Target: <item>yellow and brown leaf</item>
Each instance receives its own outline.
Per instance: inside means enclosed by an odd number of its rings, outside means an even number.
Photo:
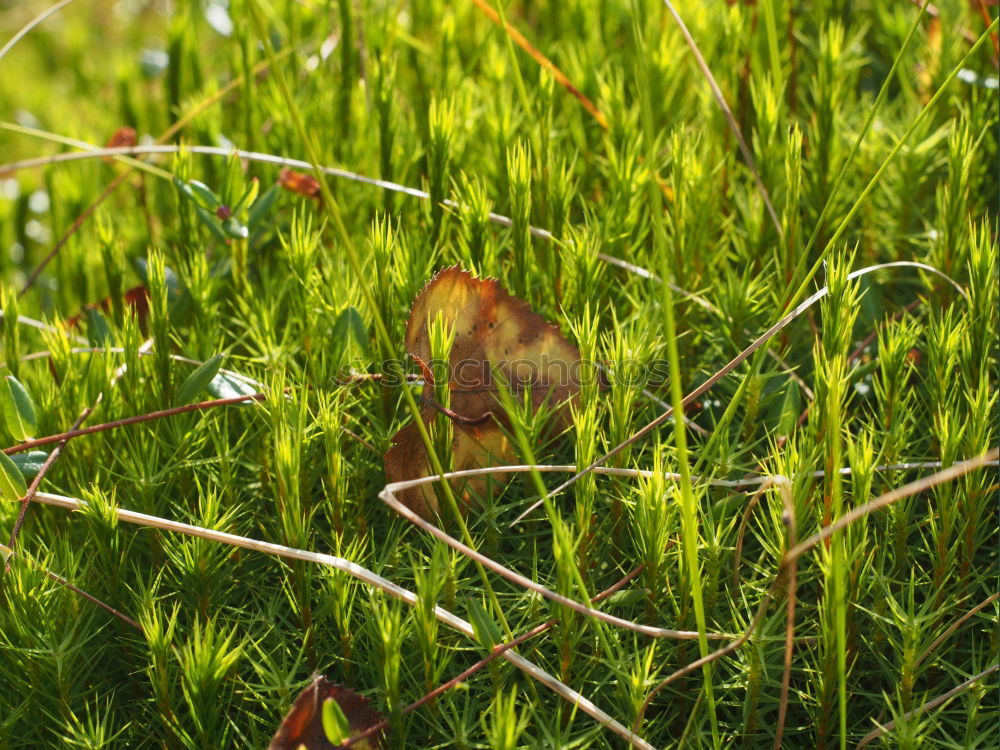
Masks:
[[[517,398],[529,393],[533,410],[547,402],[561,424],[566,421],[566,407],[579,393],[576,370],[580,359],[578,349],[566,340],[558,328],[533,311],[527,303],[508,294],[495,279],[478,279],[455,265],[436,274],[414,300],[406,328],[405,345],[425,375],[424,400],[432,399],[434,391],[430,327],[438,317],[455,333],[447,368],[450,410],[462,419],[454,419],[450,469],[455,471],[511,463],[518,457],[502,428],[508,420],[498,399],[499,390],[508,386]],[[413,422],[395,434],[392,447],[385,456],[386,473],[392,483],[434,474],[417,425]],[[434,485],[428,484],[398,492],[399,499],[422,517],[429,518],[439,510]],[[485,479],[464,483],[459,499],[465,511],[485,492],[489,481]],[[426,425],[445,417],[427,405],[420,416]],[[493,486],[503,486],[504,476],[492,476]]]

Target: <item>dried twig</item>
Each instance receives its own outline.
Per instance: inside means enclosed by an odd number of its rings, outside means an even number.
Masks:
[[[558,622],[558,618],[551,618],[514,639],[494,646],[490,654],[411,704],[402,709],[401,714],[407,714],[428,703],[440,695],[464,681],[499,657],[505,652],[550,629]],[[607,589],[596,595],[593,599],[595,603],[611,596],[636,577],[644,569],[641,564]],[[343,746],[351,746],[388,728],[389,720],[385,719],[346,741]]]
[[[331,555],[293,548],[183,523],[119,508],[114,511],[119,521],[183,534],[284,558],[327,566],[346,573],[394,598],[412,606],[417,603],[417,595],[349,560]],[[636,748],[643,750],[654,750],[653,746],[646,742],[582,695],[512,650],[506,650],[500,655],[532,678],[540,682],[572,705],[577,707]],[[434,614],[439,621],[474,640],[476,635],[469,622],[440,607],[435,607]],[[35,497],[35,501],[72,510],[82,510],[87,504],[79,499],[39,492]]]
[[[972,677],[943,694],[906,713],[899,719],[904,721],[924,712],[929,711],[946,702],[959,693],[967,689],[980,680],[1000,669],[1000,662]],[[863,737],[856,746],[856,750],[860,749],[879,737],[893,730],[899,721],[895,720],[889,722],[885,725],[879,727]]]

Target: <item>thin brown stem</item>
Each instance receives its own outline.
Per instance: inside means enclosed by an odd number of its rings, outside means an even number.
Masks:
[[[677,24],[685,40],[695,59],[696,64],[709,84],[712,93],[738,143],[741,152],[779,237],[784,238],[784,231],[780,220],[770,198],[769,193],[760,176],[756,162],[736,120],[715,78],[701,53],[695,40],[670,0],[662,0]]]
[[[92,201],[82,213],[78,215],[69,228],[60,238],[46,256],[32,271],[18,293],[18,297],[23,296],[33,285],[39,276],[47,266],[59,253],[72,236],[78,231],[83,224],[94,212],[127,178],[132,170],[122,172],[111,181],[97,198]]]
[[[510,38],[514,42],[542,67],[548,71],[558,83],[577,99],[587,112],[591,114],[601,127],[606,130],[608,126],[607,120],[592,101],[572,84],[568,78],[556,65],[529,42],[516,28],[505,22],[493,8],[483,0],[472,0],[473,4],[492,22],[506,32]]]
[[[928,646],[926,650],[920,654],[913,664],[914,669],[925,659],[944,641],[949,637],[963,624],[977,613],[992,603],[1000,598],[1000,592],[993,594],[982,602],[959,618]]]
[[[714,386],[773,338],[777,334],[809,308],[828,294],[829,288],[825,286],[804,300],[784,316],[735,357],[682,400],[682,406],[686,407]],[[514,526],[540,506],[546,498],[552,498],[571,486],[629,446],[635,443],[665,423],[672,417],[674,409],[670,408],[586,467],[568,479],[520,514],[510,525]],[[908,261],[897,261],[867,267],[850,273],[847,279],[852,280],[878,270],[894,267],[916,267],[940,275],[956,286],[962,294],[967,294],[955,282],[937,269],[925,264]]]
[[[64,446],[68,443],[69,437],[64,437],[57,441],[58,445],[47,457],[29,486],[25,494],[20,501],[21,505],[7,545],[13,551],[18,536],[25,519],[28,508],[38,489],[45,475],[58,459]],[[70,431],[64,435],[71,433],[79,427],[92,411],[94,407],[87,407],[75,421]],[[8,556],[5,568],[9,572],[11,563],[11,556]]]
[[[786,554],[782,564],[787,566],[793,563],[803,554],[859,519],[884,508],[902,499],[947,482],[997,461],[1000,456],[1000,449],[994,448],[976,457],[959,462],[946,469],[908,484],[884,494],[873,500],[852,510],[790,550]]]
[[[42,446],[67,440],[85,435],[106,431],[129,425],[160,419],[184,413],[240,403],[253,400],[262,401],[266,399],[265,393],[256,393],[246,395],[205,401],[142,414],[84,428],[77,429],[75,427],[69,431],[27,441],[11,447],[3,449],[5,453],[10,454],[22,452]]]
[[[904,721],[922,713],[929,711],[944,703],[985,677],[1000,670],[1000,662],[990,667],[951,689],[945,693],[925,703],[919,707],[903,715],[900,720]],[[856,746],[856,750],[860,749],[879,737],[893,730],[899,721],[895,720],[889,722],[885,725],[877,728],[862,738]]]
[[[992,23],[992,19],[990,13],[983,0],[977,0],[977,8],[987,28]],[[991,39],[994,49],[994,57],[1000,56],[1000,40],[997,33],[991,34]]]
[[[557,618],[551,618],[514,639],[494,646],[491,653],[462,672],[402,709],[401,714],[407,714],[425,705],[470,677],[506,652],[552,628],[558,622]],[[636,577],[645,566],[639,565],[610,587],[593,598],[595,603],[612,595]],[[342,746],[349,747],[389,728],[389,721],[385,719],[344,742]]]
[[[677,670],[655,686],[647,696],[642,705],[632,726],[632,732],[638,733],[646,712],[654,697],[664,688],[679,678],[708,664],[735,650],[745,643],[762,620],[768,606],[773,599],[774,592],[782,577],[780,571],[767,593],[761,602],[750,624],[739,637],[728,644],[692,662]]]
[[[63,577],[45,568],[39,568],[44,572],[46,576],[62,585],[74,593],[100,607],[142,633],[143,631],[142,627],[138,622],[92,595],[76,586]]]
[[[115,177],[102,192],[74,221],[70,227],[57,242],[46,256],[32,271],[18,294],[19,297],[25,294],[32,286],[48,264],[57,256],[66,243],[80,228],[83,224],[106,199],[118,189],[134,170],[134,166],[129,166],[126,170]],[[164,144],[181,130],[199,114],[243,84],[245,77],[239,76],[221,88],[189,111],[166,130],[154,143]],[[255,74],[264,70],[271,64],[267,59],[255,65],[252,71]],[[280,52],[281,56],[289,54],[293,48]],[[73,0],[64,0],[57,9]]]
[[[797,562],[793,562],[786,570],[787,580],[786,630],[785,650],[778,716],[775,739],[774,750],[778,750],[781,746],[787,713],[791,672],[795,640],[795,614],[797,599]],[[795,515],[793,498],[790,483],[786,483],[783,487],[782,497],[784,504],[783,520],[787,530],[787,548],[793,548],[797,541],[797,523]]]
[[[421,399],[425,405],[429,406],[447,417],[457,423],[465,425],[476,425],[481,424],[490,419],[492,412],[486,412],[476,417],[470,417],[462,415],[440,404],[430,397],[425,396]]]
[[[773,481],[770,480],[761,484],[759,488],[752,495],[744,511],[738,531],[734,552],[733,588],[736,589],[739,584],[739,571],[741,564],[742,551],[745,533],[746,528],[753,510],[758,503],[761,496],[765,490],[773,486]]]

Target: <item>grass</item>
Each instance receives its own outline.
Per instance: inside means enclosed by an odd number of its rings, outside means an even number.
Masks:
[[[85,500],[81,512],[32,503],[0,583],[0,747],[263,747],[315,671],[354,688],[390,719],[392,747],[622,747],[626,742],[502,654],[412,712],[403,709],[490,655],[493,646],[549,623],[516,651],[655,747],[853,747],[868,741],[902,747],[992,747],[1000,740],[998,590],[997,464],[963,465],[997,446],[997,22],[955,0],[922,15],[918,4],[867,2],[678,3],[677,12],[701,51],[703,70],[666,6],[647,0],[618,3],[267,2],[132,4],[73,1],[36,25],[0,59],[0,162],[42,161],[0,169],[1,360],[32,397],[39,437],[65,433],[88,408],[84,427],[135,417],[129,424],[71,437],[41,477],[39,490]],[[567,433],[553,438],[540,417],[508,404],[513,442],[525,464],[589,466],[607,453],[606,470],[583,475],[512,529],[511,522],[573,473],[518,472],[463,522],[446,511],[442,528],[486,557],[478,560],[422,530],[383,503],[383,452],[419,406],[402,342],[410,302],[435,270],[455,264],[492,277],[560,327],[609,382],[584,384]],[[379,178],[427,194],[427,198],[330,176],[313,199],[277,187],[281,164],[232,155],[233,148]],[[145,142],[191,146],[172,153],[69,160],[67,138],[101,147],[127,125]],[[592,607],[642,626],[634,631],[549,600],[498,573],[496,563],[584,605],[631,571],[636,576]],[[229,395],[262,393],[247,402],[200,405],[197,366],[223,352]],[[48,6],[24,1],[0,11],[3,43]],[[829,292],[743,360],[733,358],[819,288]],[[207,529],[200,538],[128,523],[127,510]],[[414,594],[409,606],[348,572],[349,561]],[[11,453],[30,483],[58,441]],[[147,285],[150,313],[142,327],[127,311],[126,289]],[[289,558],[211,534],[217,531],[309,552]],[[662,416],[728,365],[732,367],[675,420]],[[11,411],[2,438],[9,449],[25,442]],[[0,528],[13,529],[21,505],[3,502]],[[442,416],[425,437],[440,447],[449,426]],[[709,71],[730,108],[735,133],[705,74]],[[436,605],[469,622],[436,618]]]

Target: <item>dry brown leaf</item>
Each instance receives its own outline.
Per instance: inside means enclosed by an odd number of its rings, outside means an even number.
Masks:
[[[347,719],[352,734],[363,732],[381,721],[383,717],[369,705],[365,699],[350,689],[329,681],[320,674],[295,700],[270,743],[267,750],[299,750],[302,746],[309,750],[331,750],[337,747],[328,740],[322,724],[322,707],[325,700],[332,699],[336,701]],[[378,750],[384,746],[384,736],[382,732],[378,732],[370,738],[358,742],[352,746],[364,750]]]
[[[139,323],[141,329],[145,331],[149,312],[149,291],[144,285],[139,285],[126,290],[123,295],[123,304],[126,310],[131,312]],[[73,329],[77,328],[89,310],[99,310],[106,314],[110,313],[112,306],[112,301],[110,297],[106,297],[96,304],[86,304],[81,312],[67,319],[66,324],[68,328]]]
[[[134,128],[124,126],[117,129],[112,135],[105,145],[105,148],[114,148],[135,146],[137,142],[137,134]],[[107,156],[101,158],[107,163],[114,163],[114,158]]]
[[[448,365],[450,409],[458,418],[453,420],[452,471],[511,463],[517,456],[500,425],[506,424],[506,416],[496,394],[508,382],[516,397],[530,392],[532,407],[537,410],[544,402],[556,409],[557,424],[565,425],[567,405],[579,392],[576,368],[580,361],[579,350],[567,341],[559,329],[531,310],[529,304],[507,293],[495,279],[478,279],[455,265],[436,274],[415,299],[406,328],[405,347],[423,371],[426,383],[423,394],[426,403],[434,394],[429,328],[439,315],[455,334]],[[413,422],[395,434],[392,447],[384,457],[389,482],[398,482],[434,474],[417,425]],[[439,510],[434,486],[429,484],[401,491],[397,497],[419,515],[429,519]],[[458,498],[464,511],[487,489],[486,478],[467,483]],[[438,414],[432,406],[424,407],[421,417],[428,426]],[[493,475],[493,486],[503,485],[504,476]]]
[[[298,172],[289,168],[283,168],[279,174],[279,183],[281,187],[287,190],[312,199],[319,202],[321,197],[321,191],[319,183],[316,178],[311,175]]]

